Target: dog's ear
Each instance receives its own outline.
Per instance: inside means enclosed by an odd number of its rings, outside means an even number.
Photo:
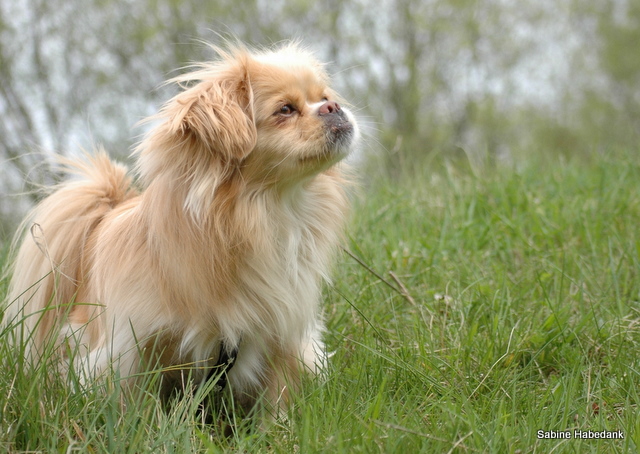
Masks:
[[[174,133],[188,135],[202,146],[215,153],[219,153],[227,160],[240,160],[247,156],[256,145],[257,135],[253,111],[253,97],[250,85],[244,77],[234,77],[227,75],[203,81],[185,91],[175,98],[175,106],[176,110],[171,121]]]

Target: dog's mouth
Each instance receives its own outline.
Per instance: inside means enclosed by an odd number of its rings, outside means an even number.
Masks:
[[[356,132],[354,126],[346,117],[338,119],[338,118],[327,121],[324,126],[324,135],[325,137],[323,146],[313,154],[308,154],[299,158],[300,163],[305,164],[315,164],[331,165],[336,163],[344,158],[350,153]]]
[[[349,146],[354,134],[354,127],[347,113],[337,102],[331,101],[327,101],[318,108],[318,116],[323,120],[325,129],[327,134],[327,141],[329,145],[333,144],[337,147],[345,143]]]
[[[355,132],[353,125],[343,110],[341,110],[336,114],[325,118],[325,125],[327,145],[337,151],[344,149],[348,150],[353,140]]]
[[[348,155],[351,150],[357,132],[353,122],[350,118],[349,114],[335,102],[327,102],[318,110],[318,116],[322,119],[324,131],[325,141],[324,145],[317,156],[304,158],[304,162],[310,159],[324,160],[336,162]]]

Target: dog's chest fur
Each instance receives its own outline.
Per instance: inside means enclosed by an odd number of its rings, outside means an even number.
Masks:
[[[318,350],[322,349],[320,335],[323,326],[318,308],[323,279],[328,279],[328,268],[343,217],[343,194],[326,190],[322,178],[317,182],[292,194],[257,198],[245,201],[247,205],[236,208],[246,211],[246,216],[251,217],[245,223],[253,226],[251,247],[242,250],[243,257],[234,257],[241,262],[236,268],[233,287],[229,289],[228,298],[223,304],[209,305],[202,301],[204,310],[200,317],[189,317],[200,322],[185,327],[179,349],[181,359],[209,360],[218,351],[221,340],[231,347],[239,347],[238,363],[230,375],[231,381],[256,382],[264,365],[276,351],[300,357],[311,368]]]

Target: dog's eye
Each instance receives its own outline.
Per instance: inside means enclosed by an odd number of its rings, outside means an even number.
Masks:
[[[281,107],[277,113],[284,116],[288,116],[292,115],[295,111],[295,108],[290,104],[286,104]]]

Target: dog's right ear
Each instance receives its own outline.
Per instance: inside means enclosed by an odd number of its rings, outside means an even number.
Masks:
[[[203,80],[177,96],[166,107],[172,132],[198,142],[203,148],[220,155],[226,160],[241,160],[247,156],[255,146],[257,137],[252,104],[253,98],[251,87],[245,76],[213,74],[208,79],[203,71]]]

